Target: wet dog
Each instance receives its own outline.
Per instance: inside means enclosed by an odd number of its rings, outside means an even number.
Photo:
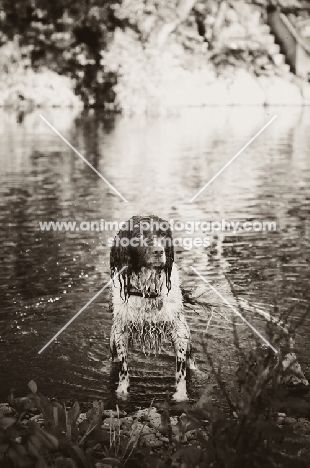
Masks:
[[[194,362],[191,356],[190,333],[183,311],[182,293],[180,288],[178,271],[174,261],[174,252],[171,229],[168,222],[155,216],[142,217],[134,216],[124,226],[115,237],[110,256],[111,277],[118,276],[114,278],[112,289],[112,299],[113,321],[110,340],[110,348],[112,356],[112,361],[120,361],[119,382],[116,392],[120,395],[126,395],[129,389],[128,352],[129,344],[139,340],[144,352],[159,354],[163,337],[169,337],[174,345],[176,360],[176,390],[173,397],[177,402],[187,399],[186,382],[186,366],[194,367]]]

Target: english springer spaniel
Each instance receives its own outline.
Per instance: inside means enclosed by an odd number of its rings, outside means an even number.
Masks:
[[[167,221],[155,216],[133,216],[124,226],[115,237],[110,256],[111,277],[118,276],[113,282],[112,291],[112,297],[113,321],[110,339],[110,348],[112,356],[112,361],[120,361],[119,382],[116,392],[120,395],[127,395],[129,387],[128,356],[128,350],[129,344],[139,341],[145,353],[159,354],[161,348],[162,337],[169,337],[174,345],[176,360],[176,390],[173,396],[174,400],[179,401],[187,399],[186,382],[186,366],[194,368],[195,364],[191,356],[190,333],[183,311],[182,293],[180,288],[178,271],[174,259],[174,252],[171,229]]]

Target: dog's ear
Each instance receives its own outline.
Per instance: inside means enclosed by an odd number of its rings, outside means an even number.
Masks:
[[[166,284],[168,291],[171,289],[171,276],[172,268],[174,261],[174,248],[172,240],[172,233],[170,227],[166,232],[166,238],[169,242],[166,242],[165,250],[166,262],[165,266],[166,280]]]
[[[122,245],[122,239],[130,240],[130,234],[127,230],[122,230],[115,236],[113,244],[111,248],[110,257],[110,273],[112,277],[124,267],[126,267],[120,275],[118,279],[120,284],[121,291],[121,295],[124,294],[124,301],[128,297],[129,291],[129,279],[130,273],[132,269],[132,262],[129,248],[126,244],[130,242],[124,242]]]
[[[129,247],[123,245],[126,245],[126,242],[122,243],[122,240],[126,238],[129,240],[129,232],[125,231],[119,231],[119,233],[115,236],[113,244],[111,249],[110,256],[110,261],[111,277],[118,271],[120,271],[124,266],[130,269],[131,265],[131,259]]]

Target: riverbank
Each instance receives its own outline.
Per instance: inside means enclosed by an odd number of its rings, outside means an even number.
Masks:
[[[32,414],[30,410],[19,422],[16,418],[16,411],[7,404],[0,404],[0,427],[4,435],[0,458],[5,466],[39,466],[59,468],[110,468],[118,466],[158,468],[169,465],[181,468],[201,467],[210,467],[233,466],[240,455],[237,444],[230,447],[229,438],[239,434],[242,446],[246,442],[241,462],[243,467],[253,466],[248,459],[254,460],[255,466],[263,467],[267,461],[274,467],[279,459],[282,466],[307,466],[310,461],[310,420],[304,417],[295,417],[282,412],[275,413],[267,417],[262,414],[252,427],[252,433],[247,434],[252,416],[242,409],[226,417],[219,408],[213,406],[208,389],[194,406],[183,403],[173,406],[167,401],[128,414],[124,411],[117,410],[104,410],[101,402],[95,402],[87,412],[81,414],[77,403],[66,412],[66,423],[62,417],[63,407],[53,402],[55,423],[48,422],[47,399],[40,394],[42,413]],[[17,438],[9,453],[2,448],[10,441],[9,431]],[[256,438],[262,436],[263,446]]]
[[[207,106],[256,105],[264,106],[279,105],[310,105],[310,84],[292,74],[266,22],[266,6],[238,0],[232,4],[222,1],[220,8],[217,2],[190,1],[181,12],[176,5],[167,6],[164,2],[156,7],[152,4],[132,7],[124,4],[114,4],[102,7],[90,8],[83,17],[83,28],[77,11],[58,7],[56,18],[54,9],[39,10],[35,8],[28,20],[29,28],[16,35],[16,24],[10,23],[13,13],[8,10],[3,17],[9,20],[6,24],[7,36],[1,35],[0,64],[4,72],[0,86],[0,106],[12,107],[22,111],[44,106],[51,107],[102,107],[106,110],[126,114],[145,114],[158,115],[178,112],[179,108]],[[177,12],[180,21],[172,22]],[[106,18],[106,25],[101,19]]]
[[[211,379],[196,402],[173,402],[168,391],[164,400],[151,402],[148,408],[140,407],[127,414],[124,408],[127,402],[121,399],[115,409],[106,409],[101,400],[81,405],[76,401],[64,403],[47,397],[41,393],[33,379],[28,384],[28,394],[24,397],[15,397],[14,390],[10,391],[7,399],[8,403],[0,404],[0,465],[6,468],[36,467],[49,468],[110,468],[114,467],[139,468],[162,468],[169,465],[178,468],[217,468],[241,466],[245,468],[264,468],[267,462],[271,468],[291,466],[308,466],[310,459],[310,431],[308,391],[308,385],[288,385],[283,382],[291,373],[295,372],[294,361],[286,368],[275,364],[274,355],[265,348],[257,348],[255,352],[240,355],[240,364],[235,378],[225,383],[219,369],[215,370],[210,360],[214,384]]]
[[[182,78],[165,85],[154,93],[151,100],[131,94],[132,88],[124,89],[120,94],[124,100],[121,111],[126,115],[137,114],[161,114],[174,113],[183,108],[190,107],[219,106],[306,106],[310,105],[310,85],[290,74],[286,78],[278,76],[266,77],[257,77],[244,70],[236,70],[232,77],[228,79],[222,77],[216,78],[211,72],[208,77],[202,73],[184,72]],[[39,72],[28,70],[14,77],[7,86],[0,86],[0,107],[16,109],[18,111],[30,111],[36,108],[49,107],[56,107],[63,108],[68,107],[83,108],[83,102],[74,92],[74,85],[70,79],[46,69]],[[120,111],[119,107],[114,105],[104,106],[111,111]]]
[[[74,89],[75,84],[73,80],[66,76],[61,75],[45,66],[36,71],[30,66],[30,61],[23,57],[22,50],[15,41],[11,41],[1,47],[0,66],[3,71],[0,83],[0,106],[27,112],[39,107],[84,107],[81,99],[75,94]]]

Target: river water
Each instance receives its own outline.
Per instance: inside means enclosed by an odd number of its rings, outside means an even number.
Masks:
[[[226,232],[206,233],[212,246],[177,250],[177,261],[184,289],[191,290],[202,285],[202,280],[190,269],[191,265],[221,291],[228,301],[232,300],[232,285],[240,296],[263,309],[276,313],[289,312],[292,321],[297,319],[309,309],[310,211],[310,109],[297,107],[275,108],[224,108],[189,109],[177,116],[154,118],[110,116],[101,111],[41,110],[43,114],[129,202],[124,203],[40,118],[37,111],[18,119],[14,112],[0,111],[1,146],[0,151],[0,218],[1,298],[0,321],[0,401],[4,401],[11,386],[21,395],[26,393],[28,380],[34,379],[43,393],[62,399],[88,401],[99,397],[108,405],[115,403],[114,392],[118,373],[109,360],[109,335],[111,323],[108,291],[104,291],[42,354],[37,353],[109,280],[109,253],[108,240],[115,232],[77,230],[71,231],[41,231],[39,221],[119,221],[128,219],[135,214],[153,214],[176,221],[276,221],[277,231]],[[193,343],[199,370],[190,377],[189,394],[194,399],[209,379],[209,366],[204,353],[206,343],[216,365],[221,364],[228,379],[232,355],[232,340],[228,314],[215,315],[208,325],[210,315],[203,308],[187,306],[186,312],[193,336]],[[131,393],[125,407],[148,404],[153,397],[162,398],[166,390],[172,391],[174,380],[174,359],[172,349],[167,347],[166,353],[156,358],[145,356],[137,349],[130,353]],[[306,318],[296,337],[297,354],[304,371],[310,378],[309,318]],[[193,202],[188,202],[247,142],[276,113],[278,118]],[[264,320],[254,314],[246,317],[266,337]],[[251,333],[246,326],[239,326],[242,343],[250,343]],[[183,231],[177,237],[196,237]]]

